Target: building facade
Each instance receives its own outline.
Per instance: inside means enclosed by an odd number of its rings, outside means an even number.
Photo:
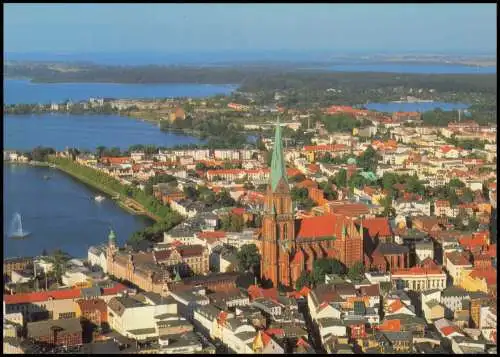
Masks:
[[[294,210],[289,187],[282,144],[281,129],[279,121],[276,130],[272,158],[270,180],[267,190],[264,205],[264,214],[262,228],[261,255],[261,276],[264,281],[270,281],[275,288],[280,284],[286,287],[293,287],[304,270],[311,271],[314,260],[326,257],[335,257],[349,267],[363,259],[362,222],[358,228],[353,220],[343,215],[335,214],[298,220],[294,219]]]

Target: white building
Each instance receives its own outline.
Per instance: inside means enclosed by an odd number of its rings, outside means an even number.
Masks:
[[[429,258],[434,261],[434,249],[433,242],[431,241],[423,241],[419,242],[415,242],[415,251],[417,259],[418,264],[419,263],[423,261],[428,258]]]
[[[93,246],[89,247],[88,252],[88,256],[87,256],[89,264],[92,266],[96,266],[101,268],[104,273],[107,273],[106,245],[101,245],[99,246]]]
[[[91,279],[88,274],[89,273],[89,269],[84,267],[72,267],[74,268],[67,269],[63,275],[62,276],[62,283],[66,286],[73,286],[89,282]]]
[[[446,274],[438,269],[425,269],[417,267],[407,269],[402,269],[394,272],[391,276],[391,280],[396,289],[404,289],[417,291],[421,291],[438,288],[443,290],[446,286]]]
[[[141,340],[158,335],[156,322],[158,320],[154,317],[164,314],[175,313],[177,309],[176,303],[168,302],[164,302],[160,295],[151,293],[145,293],[134,296],[124,296],[112,298],[108,303],[108,322],[111,328],[123,336],[130,338]]]

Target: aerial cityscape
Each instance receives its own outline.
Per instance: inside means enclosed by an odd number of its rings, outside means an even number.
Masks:
[[[309,354],[497,353],[497,133],[496,8],[494,4],[4,4],[3,215],[3,354],[183,353],[188,354]]]

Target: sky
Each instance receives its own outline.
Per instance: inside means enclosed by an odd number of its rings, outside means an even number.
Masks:
[[[445,53],[496,53],[496,4],[140,4],[4,4],[4,51],[9,53],[30,52],[65,53],[118,53],[157,52],[161,53],[235,51],[295,51],[360,52],[397,53],[412,52]]]

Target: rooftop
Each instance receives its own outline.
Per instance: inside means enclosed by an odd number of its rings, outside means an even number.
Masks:
[[[35,322],[29,322],[27,325],[27,331],[28,337],[36,338],[51,335],[53,330],[56,329],[66,333],[81,333],[82,329],[79,318],[73,318],[69,319],[50,320]]]

